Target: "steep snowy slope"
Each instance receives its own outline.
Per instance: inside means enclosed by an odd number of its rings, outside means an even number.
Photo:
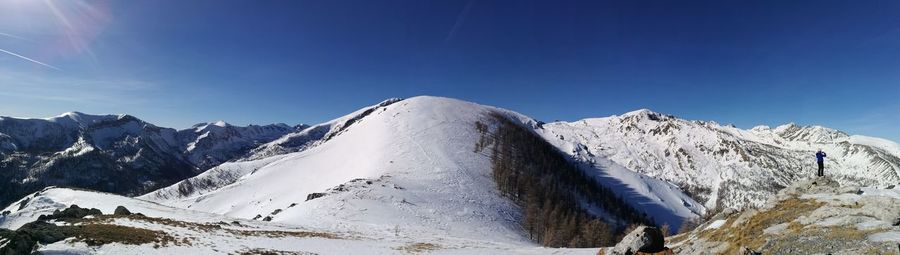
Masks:
[[[492,112],[499,112],[530,128],[537,128],[538,122],[519,114],[500,109],[452,99],[429,97],[417,97],[400,101],[391,100],[275,141],[256,152],[269,156],[251,157],[245,162],[225,163],[214,171],[181,183],[212,183],[213,189],[184,189],[185,185],[177,185],[140,197],[145,199],[169,205],[248,219],[255,219],[332,229],[362,232],[398,230],[407,233],[424,233],[517,243],[527,242],[519,225],[521,210],[499,193],[491,176],[491,158],[472,151],[481,136],[475,129],[476,123]],[[623,194],[637,198],[639,209],[648,213],[674,216],[657,218],[676,227],[684,218],[697,217],[692,211],[702,207],[674,187],[661,181],[617,169],[607,175],[607,183],[617,183]],[[292,139],[302,142],[297,152],[282,154],[285,142]],[[609,166],[586,169],[600,173],[617,166],[610,162]],[[245,174],[232,183],[222,186],[235,176]]]
[[[745,130],[710,122],[684,120],[646,110],[640,110],[617,116],[545,124],[542,132],[547,139],[568,148],[567,153],[586,162],[603,162],[606,158],[633,171],[675,183],[709,208],[726,207],[738,208],[747,205],[759,205],[780,189],[796,181],[813,175],[815,166],[814,152],[820,148],[828,153],[826,173],[841,182],[851,184],[887,184],[900,182],[900,154],[896,143],[880,139],[848,135],[842,132],[818,126],[801,127],[790,123],[773,129],[763,126]]]
[[[595,254],[597,249],[550,249],[522,243],[501,243],[470,238],[450,238],[439,235],[423,235],[405,230],[372,229],[365,234],[225,217],[220,215],[169,207],[154,203],[112,194],[61,188],[49,188],[30,195],[7,208],[0,215],[0,228],[14,229],[27,228],[26,223],[33,222],[41,215],[49,215],[74,205],[84,208],[97,208],[104,214],[48,221],[53,225],[73,228],[65,232],[54,232],[53,237],[66,233],[74,236],[50,243],[38,244],[35,251],[45,254],[407,254],[411,253],[456,254]],[[4,253],[26,241],[20,238],[9,238],[9,232],[0,231],[0,253]],[[132,213],[139,213],[143,215],[112,215],[117,206],[123,206]],[[42,232],[45,228],[31,228]]]
[[[142,197],[153,200],[176,200],[203,194],[233,183],[243,176],[282,158],[287,154],[311,148],[323,143],[354,124],[358,120],[369,115],[386,106],[399,101],[399,99],[389,99],[378,104],[363,108],[355,112],[328,122],[309,127],[299,125],[295,132],[290,133],[255,148],[241,159],[231,162],[224,163],[192,178],[181,181],[169,187],[163,188]]]
[[[320,124],[307,128],[300,129],[295,132],[286,135],[254,149],[252,153],[246,156],[247,159],[257,159],[277,155],[300,151],[315,146],[328,140],[338,135],[361,119],[383,109],[388,106],[401,100],[398,98],[391,98],[372,106],[366,107],[344,116],[325,123]]]

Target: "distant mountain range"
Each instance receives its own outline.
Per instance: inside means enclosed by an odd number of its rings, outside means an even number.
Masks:
[[[25,195],[48,186],[62,186],[84,188],[127,195],[139,195],[193,176],[209,168],[240,156],[259,145],[277,139],[283,135],[307,127],[303,125],[293,127],[282,124],[240,127],[221,122],[198,124],[189,129],[181,130],[159,127],[129,115],[92,115],[76,112],[71,112],[45,119],[23,119],[0,116],[0,182],[0,204],[6,204]]]

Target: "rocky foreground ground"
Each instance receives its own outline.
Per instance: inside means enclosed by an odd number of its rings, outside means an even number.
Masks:
[[[900,254],[900,188],[893,185],[879,188],[871,187],[866,188],[843,186],[828,178],[815,178],[799,182],[786,188],[770,199],[763,207],[741,211],[727,210],[717,215],[711,220],[686,233],[667,238],[666,243],[677,254]]]

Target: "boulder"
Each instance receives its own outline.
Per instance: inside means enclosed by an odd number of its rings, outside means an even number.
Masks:
[[[114,215],[124,216],[128,216],[132,214],[128,209],[123,206],[117,206],[114,211]]]
[[[655,253],[667,250],[664,245],[664,237],[662,232],[657,228],[644,226],[640,226],[635,229],[625,236],[619,243],[609,250],[609,254],[614,255],[631,255],[639,252],[644,253]]]

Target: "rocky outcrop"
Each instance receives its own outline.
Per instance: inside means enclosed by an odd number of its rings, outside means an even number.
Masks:
[[[55,210],[52,214],[39,216],[36,220],[25,224],[15,230],[0,229],[0,255],[35,254],[41,254],[34,251],[38,244],[50,244],[74,237],[73,241],[83,242],[89,246],[100,246],[110,243],[116,243],[138,245],[160,241],[174,240],[170,236],[160,231],[155,231],[125,226],[106,224],[100,224],[90,221],[103,215],[99,209],[93,208],[82,208],[74,204],[63,210]],[[128,212],[122,205],[116,208],[115,216],[124,216],[123,211]]]
[[[71,205],[70,207],[65,209],[61,211],[57,210],[50,215],[40,215],[37,220],[39,221],[58,220],[78,219],[83,218],[90,215],[102,215],[101,211],[95,208],[91,208],[89,209],[85,208],[81,208],[76,205]]]
[[[661,230],[655,227],[639,226],[626,235],[620,242],[613,247],[607,250],[601,250],[600,254],[619,255],[654,254],[671,254],[671,251],[665,245],[664,236]]]
[[[900,227],[893,224],[900,216],[900,191],[886,188],[843,186],[828,178],[813,178],[798,182],[782,190],[760,207],[746,210],[728,215],[722,213],[690,232],[669,238],[669,245],[678,254],[888,254],[898,252],[897,244],[900,240]]]

